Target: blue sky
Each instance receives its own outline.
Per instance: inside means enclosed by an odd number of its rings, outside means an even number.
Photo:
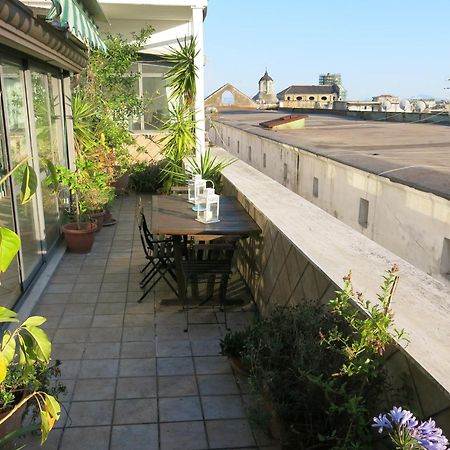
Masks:
[[[257,91],[257,82],[264,72],[266,66],[275,83],[275,88],[277,92],[292,84],[318,84],[318,75],[323,72],[341,72],[349,99],[367,99],[373,96],[386,93],[407,97],[426,94],[440,98],[449,98],[450,90],[444,90],[450,83],[446,81],[450,76],[450,0],[224,0],[209,0],[207,17],[205,22],[206,82],[206,94],[210,93],[228,81],[248,95],[254,95]]]

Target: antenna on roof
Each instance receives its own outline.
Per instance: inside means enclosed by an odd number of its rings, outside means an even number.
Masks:
[[[400,109],[404,110],[405,111],[410,111],[411,109],[411,102],[407,99],[402,99],[400,102]]]
[[[416,102],[415,107],[415,111],[418,112],[423,112],[426,108],[426,103],[424,101],[420,100]]]
[[[384,111],[388,111],[391,107],[392,105],[390,101],[389,100],[385,100],[382,104],[382,110]]]

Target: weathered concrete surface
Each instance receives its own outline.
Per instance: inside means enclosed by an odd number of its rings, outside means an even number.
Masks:
[[[242,246],[239,256],[239,267],[253,293],[261,312],[267,312],[275,304],[294,304],[306,299],[324,301],[334,297],[334,289],[344,286],[342,277],[351,270],[355,291],[364,293],[365,297],[375,301],[384,272],[394,264],[400,266],[400,280],[392,305],[397,329],[404,328],[411,341],[404,351],[393,352],[389,360],[388,368],[398,382],[400,378],[410,384],[412,397],[407,401],[425,416],[434,416],[440,425],[450,434],[450,348],[450,290],[443,285],[405,261],[349,227],[275,181],[240,160],[224,170],[226,193],[235,195],[262,229],[262,238],[251,240]],[[218,149],[217,154],[226,158],[227,152]]]
[[[378,139],[368,139],[363,148],[349,150],[355,147],[350,139],[352,130],[345,131],[347,125],[354,129],[355,143],[364,142],[366,123],[337,119],[332,119],[345,124],[343,133],[338,125],[325,127],[316,116],[306,119],[306,129],[274,132],[255,125],[247,125],[246,117],[270,118],[274,113],[237,114],[241,119],[236,127],[236,121],[216,121],[210,131],[210,140],[223,147],[234,156],[242,160],[371,239],[393,252],[433,277],[450,285],[450,201],[443,196],[414,188],[394,178],[396,173],[401,174],[416,170],[417,160],[428,157],[438,168],[423,167],[425,181],[438,185],[441,191],[447,192],[450,149],[438,152],[419,142],[419,136],[424,142],[428,133],[430,141],[435,140],[434,132],[438,134],[442,143],[449,133],[450,128],[436,125],[405,125],[414,131],[416,126],[423,130],[415,137],[419,144],[408,140],[410,149],[415,145],[414,152],[406,150],[407,137],[403,136],[404,144],[400,150],[380,145],[384,138],[383,127],[389,129],[404,125],[374,123],[373,127],[378,127]],[[317,135],[329,143],[317,152],[299,147],[298,142],[318,140]],[[406,158],[401,165],[414,166],[405,170],[377,173],[374,164],[383,164],[385,169],[399,165],[401,157]],[[356,162],[366,161],[359,169],[345,160]],[[341,145],[332,146],[339,130]],[[228,119],[237,115],[221,114]],[[298,145],[286,144],[282,140],[294,142]],[[421,155],[420,144],[424,146]],[[380,156],[369,156],[374,153]]]
[[[306,129],[273,132],[259,127],[257,123],[280,117],[286,113],[259,111],[240,111],[238,112],[225,112],[219,116],[215,120],[272,140],[299,148],[390,179],[403,184],[450,199],[450,127],[416,123],[365,122],[341,117],[322,115],[310,115],[306,122]]]

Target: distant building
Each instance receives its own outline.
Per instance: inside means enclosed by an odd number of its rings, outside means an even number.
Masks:
[[[340,89],[338,85],[334,84],[335,85],[308,85],[304,86],[298,85],[293,85],[278,93],[278,98],[280,102],[280,107],[285,108],[327,109],[332,109],[334,102],[340,98]]]
[[[370,101],[335,101],[334,104],[334,109],[338,111],[368,111],[377,112],[381,111],[381,106],[380,102]]]
[[[205,107],[208,111],[235,108],[249,108],[256,109],[258,105],[249,97],[230,83],[227,83],[222,86],[205,98]]]
[[[402,112],[402,109],[400,107],[400,98],[397,96],[392,95],[388,94],[384,94],[373,97],[372,96],[372,101],[380,103],[381,107],[381,110],[387,112]]]
[[[342,77],[340,73],[328,73],[324,74],[320,74],[319,77],[319,85],[335,85],[339,86],[340,90],[340,96],[338,100],[346,100],[346,97],[347,93],[343,86],[342,81]]]
[[[268,75],[267,68],[264,74],[259,81],[259,89],[258,93],[253,98],[253,100],[260,104],[274,105],[278,103],[277,97],[274,91],[274,80]]]

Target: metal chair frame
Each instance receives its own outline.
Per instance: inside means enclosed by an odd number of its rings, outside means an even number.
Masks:
[[[184,308],[186,315],[186,327],[184,331],[187,332],[189,328],[189,310],[203,305],[211,299],[212,293],[205,300],[195,307],[190,307],[187,303],[187,288],[189,281],[198,283],[201,282],[207,283],[210,288],[214,286],[215,279],[216,275],[221,277],[219,292],[219,302],[220,308],[224,313],[224,324],[227,330],[229,330],[226,311],[226,295],[229,278],[232,270],[232,263],[235,247],[235,241],[231,242],[209,243],[192,244],[188,251],[188,258],[180,263],[186,282],[185,292],[180,297],[184,299]]]
[[[150,233],[142,208],[140,208],[138,219],[138,226],[140,234],[141,243],[144,251],[145,256],[148,261],[146,265],[140,272],[145,273],[148,268],[151,267],[150,271],[146,273],[140,284],[141,288],[145,288],[150,282],[151,284],[144,292],[138,301],[140,303],[150,292],[162,278],[173,292],[178,296],[178,292],[174,287],[168,277],[168,275],[176,281],[176,277],[172,268],[174,263],[173,258],[173,243],[172,239],[156,237]]]

